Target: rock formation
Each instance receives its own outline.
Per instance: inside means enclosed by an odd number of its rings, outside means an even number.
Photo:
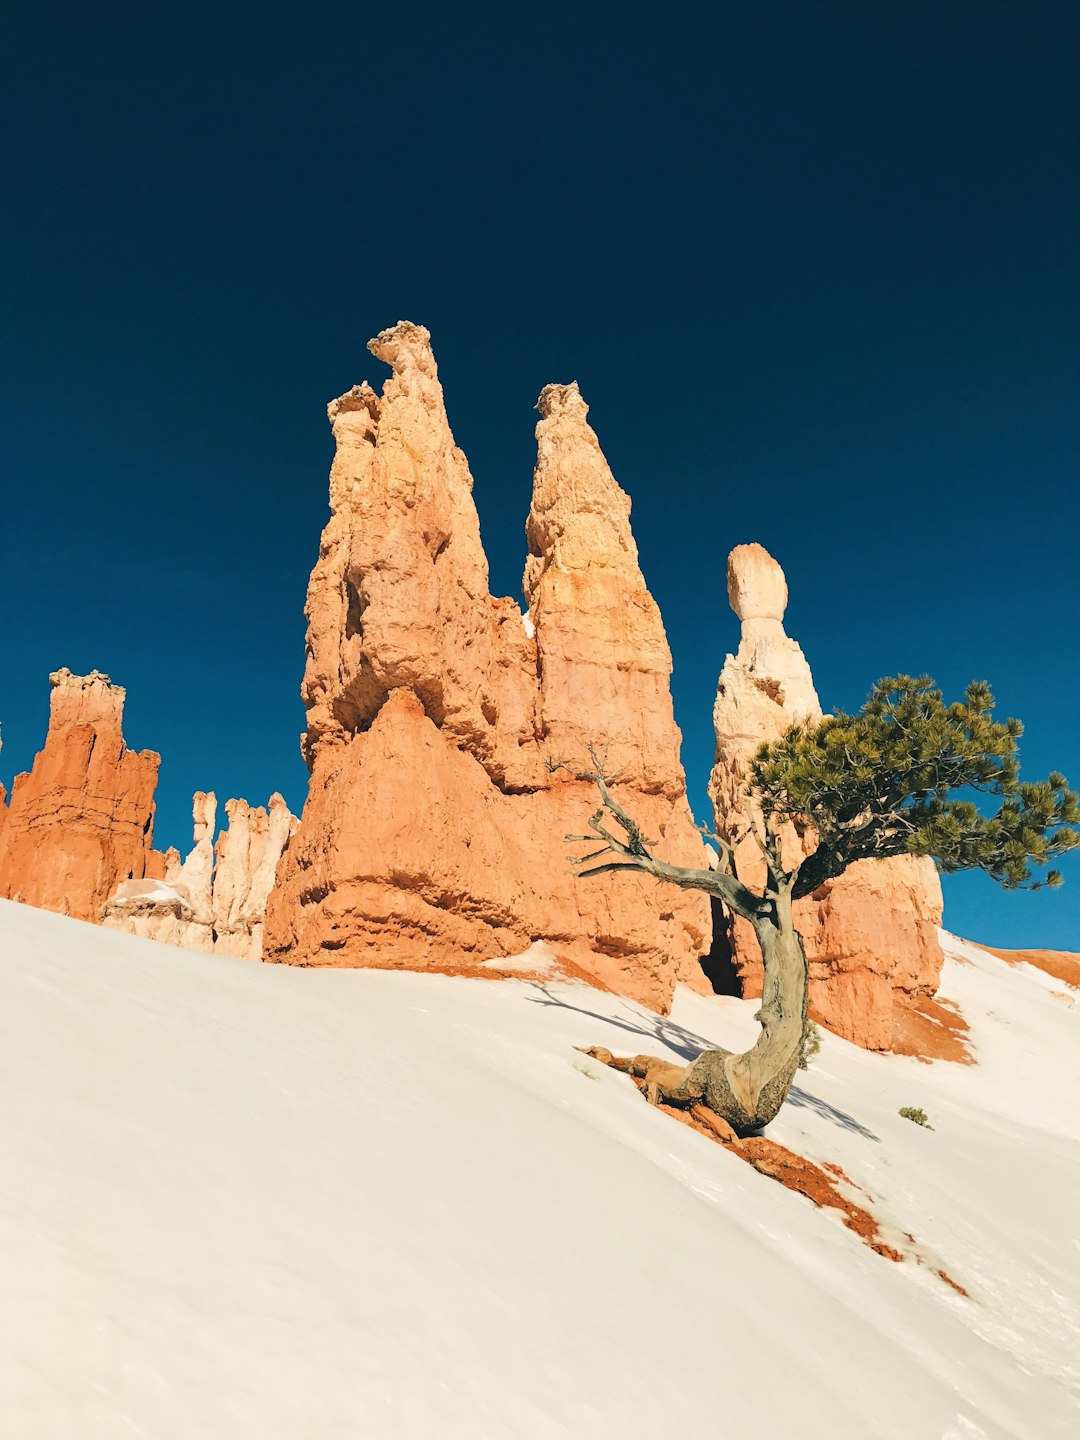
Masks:
[[[796,923],[804,939],[810,970],[811,1013],[835,1032],[869,1049],[891,1048],[898,1009],[937,989],[943,958],[936,932],[943,912],[940,882],[932,860],[906,856],[880,861],[861,861],[795,906]],[[762,742],[776,738],[794,722],[820,720],[822,713],[809,666],[798,644],[786,635],[783,624],[788,592],[782,569],[765,549],[757,544],[737,546],[728,559],[728,598],[743,627],[738,653],[725,659],[715,705],[716,756],[710,786],[718,834],[730,839],[741,837],[735,852],[741,877],[755,884],[764,876],[764,863],[752,838],[746,837],[745,783],[749,761]],[[736,917],[728,917],[728,942],[747,997],[760,996],[762,980],[760,954],[750,925]],[[814,845],[811,837],[800,837],[790,825],[783,838],[792,863]]]
[[[664,1009],[677,978],[705,985],[696,957],[708,947],[708,912],[704,899],[616,875],[592,884],[577,884],[567,869],[563,835],[581,830],[596,804],[595,789],[575,777],[588,743],[608,744],[611,764],[624,768],[620,790],[664,855],[682,863],[703,864],[703,849],[688,808],[669,688],[670,658],[659,614],[642,578],[628,521],[629,501],[611,476],[576,386],[550,386],[543,392],[526,576],[527,617],[509,600],[491,598],[468,466],[450,431],[427,330],[404,322],[371,341],[370,350],[393,368],[380,396],[365,383],[327,407],[337,446],[330,482],[331,512],[307,594],[308,658],[302,690],[308,717],[303,749],[312,773],[308,801],[268,905],[265,958],[293,963],[451,969],[515,953],[540,939],[601,982]]]
[[[151,751],[136,753],[126,748],[121,730],[125,691],[97,670],[82,678],[63,668],[50,676],[52,688],[48,734],[30,772],[16,776],[9,804],[0,818],[0,896],[87,920],[92,919],[119,882],[154,874],[160,860],[152,850],[154,797],[160,757]]]
[[[194,847],[183,862],[174,850],[165,857],[164,873],[160,880],[129,880],[120,884],[100,913],[103,925],[191,949],[257,959],[261,957],[265,908],[278,863],[297,824],[279,793],[271,796],[268,810],[249,806],[245,800],[228,800],[225,807],[229,823],[215,842],[217,803],[213,793],[196,792],[193,803]]]
[[[225,806],[228,825],[218,838],[212,892],[214,952],[256,959],[262,956],[264,922],[268,897],[274,884],[277,866],[298,825],[280,793],[273,793],[266,809],[252,806],[242,799],[227,800]]]

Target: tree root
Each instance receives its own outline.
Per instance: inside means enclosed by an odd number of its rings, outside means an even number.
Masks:
[[[728,1121],[703,1102],[703,1086],[694,1083],[688,1078],[689,1066],[683,1067],[659,1057],[647,1055],[617,1057],[604,1047],[578,1048],[586,1055],[622,1072],[630,1074],[650,1104],[684,1108],[702,1125],[708,1128],[721,1143],[742,1149],[742,1140]]]
[[[730,1149],[760,1173],[810,1200],[814,1205],[839,1212],[844,1225],[880,1256],[897,1263],[909,1258],[921,1265],[927,1265],[958,1294],[968,1299],[967,1290],[922,1253],[913,1236],[905,1236],[911,1247],[905,1252],[888,1243],[882,1235],[876,1218],[852,1193],[871,1199],[837,1164],[819,1166],[760,1134],[740,1138],[728,1122],[700,1100],[668,1099],[668,1093],[684,1096],[688,1088],[684,1068],[655,1056],[616,1057],[604,1047],[579,1048],[582,1053],[629,1075],[650,1102],[673,1118]]]

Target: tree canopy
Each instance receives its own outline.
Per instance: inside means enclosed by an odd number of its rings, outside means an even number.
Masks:
[[[943,873],[979,868],[1008,888],[1061,884],[1061,874],[1052,868],[1040,873],[1055,858],[1080,845],[1078,797],[1059,773],[1037,783],[1020,781],[1017,742],[1024,729],[1018,719],[994,720],[994,698],[984,681],[971,682],[962,701],[947,704],[930,678],[903,675],[878,681],[857,716],[839,712],[811,726],[794,726],[777,740],[761,747],[750,769],[749,786],[767,822],[789,819],[813,826],[819,846],[802,864],[792,895],[797,900],[857,860],[909,853],[932,856]],[[978,797],[993,797],[999,803],[988,813]]]

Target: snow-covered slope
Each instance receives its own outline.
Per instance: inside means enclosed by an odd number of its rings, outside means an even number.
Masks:
[[[670,1022],[585,986],[266,966],[172,949],[0,901],[0,1098],[5,1159],[0,1177],[0,1434],[23,1440],[278,1440],[423,1440],[684,1435],[933,1440],[1080,1434],[1080,1112],[1080,1006],[1050,978],[953,941],[943,988],[971,1021],[977,1067],[869,1055],[831,1037],[769,1134],[795,1150],[839,1165],[874,1197],[872,1208],[928,1263],[893,1264],[874,1253],[836,1219],[645,1103],[626,1078],[576,1053],[575,1044],[684,1055],[707,1041],[738,1044],[754,1032],[749,1004],[681,995]],[[898,1117],[899,1105],[923,1106],[933,1133]],[[936,1277],[939,1266],[971,1293],[966,1300]]]

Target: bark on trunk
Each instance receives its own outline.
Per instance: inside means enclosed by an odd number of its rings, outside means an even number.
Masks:
[[[764,981],[761,1007],[758,1016],[762,1030],[753,1048],[740,1055],[721,1050],[703,1052],[686,1070],[683,1082],[690,1088],[700,1087],[704,1103],[731,1125],[740,1136],[765,1126],[774,1118],[787,1096],[798,1067],[807,1012],[808,972],[802,941],[793,924],[790,893],[772,899],[767,912],[758,915],[753,922],[764,961]]]

